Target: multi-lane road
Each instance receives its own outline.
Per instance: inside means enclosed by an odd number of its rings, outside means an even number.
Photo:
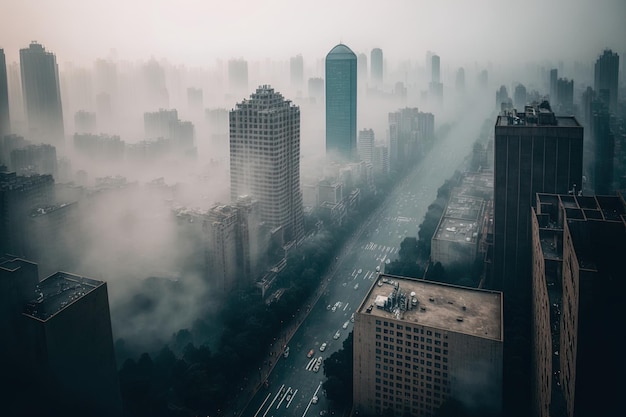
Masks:
[[[268,379],[269,385],[259,390],[242,413],[242,417],[315,416],[328,412],[330,406],[320,385],[324,380],[322,361],[341,348],[344,340],[352,329],[351,317],[377,276],[376,267],[384,268],[385,263],[398,257],[397,252],[403,239],[408,236],[416,236],[429,204],[435,199],[437,188],[459,168],[479,134],[481,125],[489,113],[478,115],[467,114],[455,124],[446,137],[433,147],[428,157],[417,166],[390,195],[382,207],[360,228],[354,241],[338,257],[336,267],[326,278],[326,290],[288,342],[289,352],[288,357],[280,356]],[[319,349],[325,343],[324,350]]]

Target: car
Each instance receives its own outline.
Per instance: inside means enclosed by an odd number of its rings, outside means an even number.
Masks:
[[[312,358],[314,354],[314,349],[312,349],[307,353],[307,357],[309,358]]]
[[[287,358],[289,356],[290,350],[288,346],[285,349],[283,354],[284,358]]]
[[[359,284],[357,282],[354,287],[355,291],[356,290],[359,288]]]
[[[327,347],[327,343],[325,342],[320,346],[319,350],[323,352],[326,348]]]
[[[313,368],[314,373],[315,372],[318,372],[319,370],[319,365],[315,364]]]
[[[340,336],[340,332],[339,330],[334,334],[333,339],[337,340]]]
[[[327,306],[327,310],[330,310],[331,309],[331,305],[330,304]]]
[[[334,306],[332,308],[332,312],[335,312],[337,308],[338,307]]]
[[[318,398],[315,394],[311,400],[312,404],[317,404],[318,400]]]
[[[290,401],[292,396],[292,394],[288,394],[286,397],[286,401]]]
[[[327,415],[327,410],[324,410],[320,411],[320,416],[324,416]]]
[[[377,266],[376,268],[376,272],[380,272],[380,266]]]
[[[347,329],[350,323],[350,321],[346,321],[343,325],[342,327],[343,329]]]
[[[350,321],[354,323],[354,313],[352,313],[350,320]]]

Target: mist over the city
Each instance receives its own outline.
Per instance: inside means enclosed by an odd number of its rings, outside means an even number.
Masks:
[[[611,296],[624,290],[618,260],[625,241],[626,214],[626,3],[621,0],[528,1],[522,4],[491,0],[357,1],[150,1],[6,0],[0,7],[0,331],[10,341],[0,357],[16,383],[0,397],[12,416],[50,415],[161,416],[231,415],[239,417],[354,415],[423,416],[575,416],[595,411],[613,415],[621,382],[605,389],[611,398],[595,410],[593,381],[606,375],[588,364],[597,351],[590,339],[621,347],[601,318],[615,313],[617,304]],[[603,366],[625,364],[612,347]],[[35,405],[28,400],[29,385],[44,400]]]

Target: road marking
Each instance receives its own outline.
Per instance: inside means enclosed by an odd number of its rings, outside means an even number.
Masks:
[[[344,307],[343,311],[346,311],[347,307],[348,307],[349,303],[346,303],[345,307]]]
[[[286,408],[289,408],[289,406],[293,400],[298,390],[297,388],[291,395],[291,399],[288,402],[286,406]]]
[[[265,399],[257,411],[254,415],[253,417],[257,417],[258,414],[261,410],[271,395],[271,392],[270,392]]]
[[[306,370],[311,371],[313,367],[313,365],[317,359],[314,356],[309,362],[305,368]]]
[[[285,384],[283,384],[277,393],[273,400],[268,407],[268,408],[263,415],[263,417],[266,417],[267,414],[273,406],[274,403],[280,394],[281,390],[284,388]]]
[[[322,384],[321,380],[318,386],[318,387],[314,393],[313,397],[312,396],[302,416],[302,417],[306,417],[305,416],[309,409],[312,403],[313,398],[315,396],[316,396],[318,392],[322,385]]]
[[[284,400],[285,400],[286,396],[290,394],[289,393],[291,389],[291,387],[288,387],[288,388],[283,395],[276,408],[276,409],[280,409],[279,408]]]

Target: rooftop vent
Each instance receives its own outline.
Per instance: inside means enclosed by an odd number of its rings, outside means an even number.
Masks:
[[[429,300],[430,302],[434,302],[434,298],[432,297],[430,297]]]
[[[425,312],[426,311],[426,307],[422,306],[420,307],[420,311]]]
[[[462,322],[464,321],[463,317],[460,317],[460,316],[456,318],[457,322]]]

